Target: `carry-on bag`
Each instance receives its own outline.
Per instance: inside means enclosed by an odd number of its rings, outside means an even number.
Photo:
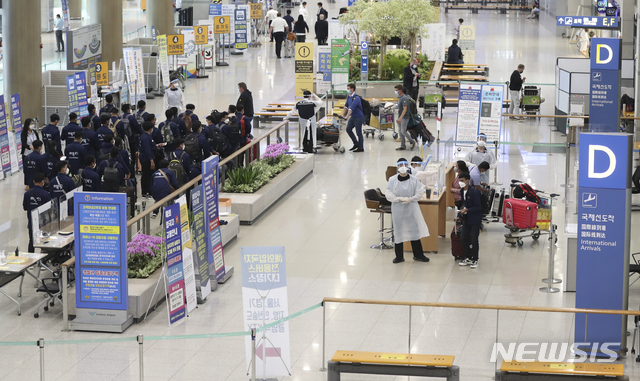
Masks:
[[[450,236],[451,240],[451,244],[452,254],[455,259],[464,259],[465,256],[461,240],[461,235],[462,225],[456,224],[453,229]]]
[[[495,192],[493,200],[493,202],[491,214],[493,217],[502,217],[503,213],[503,207],[505,196],[505,192],[503,188],[500,192]]]
[[[411,136],[414,140],[421,136],[422,142],[427,144],[429,147],[435,140],[435,138],[426,127],[423,121],[422,120],[413,128],[407,128],[407,130]]]
[[[537,224],[538,208],[538,204],[523,200],[510,198],[505,200],[504,203],[503,221],[507,226],[522,229],[528,229],[535,228]]]
[[[339,139],[339,130],[332,126],[325,126],[318,129],[317,136],[317,140],[322,141],[326,143],[338,143]]]

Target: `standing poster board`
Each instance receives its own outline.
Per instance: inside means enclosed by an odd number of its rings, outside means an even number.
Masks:
[[[169,87],[170,83],[169,65],[168,52],[168,48],[167,35],[160,35],[157,39],[157,43],[158,47],[160,64],[161,73],[163,86],[165,87]]]
[[[426,37],[422,36],[422,42],[421,46],[423,54],[427,56],[429,60],[434,61],[440,60],[443,61],[445,56],[446,42],[446,23],[435,23],[425,25],[426,31]]]
[[[180,34],[175,35],[167,35],[168,49],[168,55],[183,55],[185,52],[185,44],[184,35]]]
[[[74,217],[75,251],[76,259],[75,266],[76,282],[76,318],[71,325],[71,329],[118,332],[123,332],[132,322],[132,317],[127,313],[128,303],[128,269],[126,226],[126,193],[77,192],[74,197]],[[107,326],[103,330],[100,326]]]
[[[242,283],[244,327],[247,329],[256,328],[272,323],[288,316],[288,304],[286,266],[285,247],[241,247],[242,267]],[[258,333],[256,339],[256,376],[262,378],[268,376],[289,376],[290,362],[290,347],[288,322],[284,322]],[[251,353],[252,340],[250,336],[246,336],[245,345],[248,364],[252,360]]]
[[[169,325],[176,324],[186,317],[185,288],[185,283],[183,267],[183,256],[181,234],[180,209],[180,205],[176,203],[164,208],[164,222],[166,237],[166,254],[167,276],[168,280],[167,285],[167,300],[169,319]]]
[[[195,272],[193,256],[191,231],[189,217],[189,209],[187,203],[186,195],[182,195],[177,201],[180,207],[181,236],[183,259],[184,285],[185,289],[185,294],[187,305],[187,314],[197,307],[197,299],[195,277]]]
[[[86,83],[86,73],[83,71],[74,74],[75,86],[77,97],[77,102],[79,110],[79,117],[81,118],[89,115],[88,108],[87,88]]]
[[[127,79],[129,83],[136,83],[137,89],[137,99],[134,101],[146,100],[146,90],[142,57],[142,48],[124,48],[123,51]]]
[[[470,149],[475,146],[478,134],[482,85],[474,84],[460,83],[456,136],[456,141],[465,143],[456,143],[458,153]]]
[[[64,24],[65,31],[68,31],[70,27],[70,20],[69,11],[68,0],[61,0],[61,4],[63,16]]]
[[[236,6],[232,4],[222,4],[222,16],[226,16],[229,23],[229,30],[226,35],[224,41],[226,45],[231,45],[235,43],[235,35],[230,32],[235,29],[235,14],[234,16]]]
[[[461,49],[464,56],[464,63],[475,63],[475,26],[471,25],[460,25],[460,32],[459,45]]]
[[[89,80],[91,92],[90,101],[90,103],[95,104],[99,103],[98,102],[98,88],[96,74],[96,63],[94,62],[90,62],[89,65],[89,69],[88,67],[89,72],[90,80]]]
[[[346,85],[349,81],[350,45],[348,39],[331,39],[331,71],[332,75],[331,82],[334,86],[334,92],[338,95],[347,95]]]
[[[295,97],[302,97],[305,90],[313,92],[313,65],[314,67],[313,58],[313,43],[301,43],[299,42],[295,44]]]
[[[69,113],[74,113],[78,114],[79,110],[78,99],[76,87],[75,75],[74,74],[66,76],[67,91],[68,99],[68,107]]]
[[[193,242],[195,245],[194,256],[195,262],[199,275],[200,298],[204,300],[211,292],[211,282],[209,268],[209,262],[207,254],[207,245],[205,231],[205,211],[202,184],[191,190],[191,205],[193,216]]]
[[[210,157],[202,162],[202,180],[205,204],[205,208],[207,244],[207,253],[209,258],[209,262],[213,264],[213,270],[215,274],[216,281],[220,282],[225,276],[226,271],[225,267],[219,219],[219,156],[215,155]]]
[[[500,141],[500,135],[502,118],[504,91],[504,86],[500,85],[482,85],[482,93],[479,129],[479,133],[484,133],[487,137],[488,142]]]
[[[67,70],[83,70],[88,68],[90,62],[94,62],[101,61],[102,55],[102,24],[93,24],[66,31]]]
[[[22,148],[21,133],[22,133],[23,125],[20,102],[20,94],[15,94],[11,96],[12,111],[13,117],[14,132],[16,143],[16,152],[21,152]],[[23,167],[22,155],[18,154],[18,165],[20,171]]]
[[[245,9],[235,9],[234,14],[235,46],[236,52],[242,52],[247,49],[248,45],[247,32],[247,13]]]
[[[318,46],[318,61],[317,59],[318,66],[316,80],[316,94],[323,94],[330,90],[331,78],[331,48],[328,46]]]
[[[5,100],[4,95],[0,95],[0,154],[2,166],[2,171],[5,176],[10,173],[11,169],[10,151],[8,133],[8,128],[6,115],[6,111]]]

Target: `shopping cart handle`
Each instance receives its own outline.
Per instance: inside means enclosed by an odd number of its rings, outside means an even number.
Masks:
[[[550,195],[551,199],[552,198],[560,196],[560,194],[557,194],[553,193],[551,194]]]
[[[521,181],[516,179],[512,179],[511,182],[512,184],[516,184],[521,182]]]
[[[347,119],[345,118],[340,115],[336,113],[333,113],[333,116],[338,118],[340,119],[344,119],[342,120]]]

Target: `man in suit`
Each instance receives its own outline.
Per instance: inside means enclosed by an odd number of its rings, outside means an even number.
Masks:
[[[325,20],[325,18],[324,14],[320,15],[319,14],[319,18],[314,27],[317,40],[318,40],[318,45],[327,45],[328,29],[328,21]]]
[[[411,60],[408,66],[405,67],[403,71],[403,85],[407,93],[413,100],[417,102],[418,95],[419,91],[419,85],[420,73],[417,72],[419,62],[414,56]]]
[[[318,8],[317,15],[317,20],[320,20],[320,15],[324,15],[325,20],[328,19],[328,12],[327,10],[323,8],[323,6],[322,2],[318,2],[317,5],[319,9]]]

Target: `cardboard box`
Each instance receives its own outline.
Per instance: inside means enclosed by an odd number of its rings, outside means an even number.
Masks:
[[[231,198],[220,198],[219,201],[219,216],[229,216],[231,213],[231,207],[232,205]]]

